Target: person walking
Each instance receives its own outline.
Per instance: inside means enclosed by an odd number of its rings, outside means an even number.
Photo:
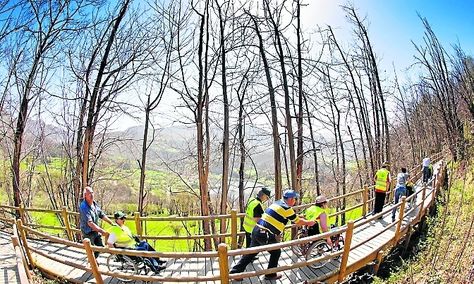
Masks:
[[[409,178],[409,175],[406,168],[402,167],[400,173],[398,173],[397,178],[397,182],[395,190],[395,197],[394,195],[395,200],[395,204],[397,204],[400,200],[402,196],[406,196],[407,192],[406,185]],[[395,207],[392,211],[392,222],[395,222],[396,209]]]
[[[283,194],[283,198],[274,202],[265,211],[260,220],[258,220],[251,234],[251,247],[255,247],[279,242],[279,240],[286,224],[290,221],[300,226],[303,225],[311,226],[316,223],[313,221],[309,221],[296,215],[292,207],[296,204],[296,201],[299,196],[293,189],[287,189]],[[240,273],[244,271],[248,264],[252,262],[254,258],[258,253],[243,255],[237,264],[232,267],[230,274]],[[278,261],[281,254],[281,249],[271,250],[268,266],[268,270],[278,266]],[[264,275],[265,280],[277,280],[281,278],[282,274],[272,273]],[[235,279],[239,281],[243,279]]]
[[[428,181],[431,177],[431,162],[429,157],[425,157],[422,162],[423,170],[423,182],[425,183],[429,182]]]
[[[251,238],[251,233],[257,222],[262,216],[264,212],[264,203],[269,199],[271,194],[270,190],[263,186],[254,198],[249,199],[248,203],[247,203],[243,225],[245,231],[246,241],[246,248],[250,248]]]
[[[104,246],[102,240],[102,236],[106,236],[108,233],[104,229],[99,226],[99,218],[105,221],[111,225],[113,225],[112,221],[107,217],[101,209],[99,205],[94,201],[94,193],[92,187],[88,186],[84,188],[83,195],[83,200],[80,204],[79,208],[80,218],[80,227],[83,239],[88,238],[92,245],[99,246]],[[97,258],[100,252],[94,252],[95,257]]]
[[[389,163],[384,161],[381,168],[376,173],[375,178],[375,198],[373,214],[374,215],[382,211],[385,201],[386,193],[390,188],[391,179],[389,169]],[[378,218],[382,220],[382,217]]]

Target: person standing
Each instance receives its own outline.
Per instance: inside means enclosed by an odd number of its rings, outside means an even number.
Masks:
[[[400,173],[398,173],[397,178],[397,182],[395,190],[395,204],[397,204],[398,203],[402,196],[407,196],[407,192],[406,185],[409,178],[409,175],[406,168],[402,167]],[[396,209],[395,207],[392,211],[392,222],[396,221],[395,220]]]
[[[290,221],[300,226],[303,225],[312,226],[316,223],[313,221],[309,221],[296,215],[292,207],[294,206],[299,195],[293,189],[287,189],[283,194],[283,198],[276,201],[266,209],[261,219],[257,221],[257,223],[252,232],[251,237],[251,247],[255,247],[279,242],[279,240],[286,224]],[[243,255],[237,264],[232,267],[230,274],[240,273],[244,271],[248,264],[252,262],[254,258],[259,253]],[[268,266],[268,269],[277,267],[279,258],[281,254],[281,249],[271,250]],[[281,274],[273,273],[265,275],[265,280],[276,280],[282,278]]]
[[[389,163],[384,161],[381,168],[376,172],[375,179],[375,198],[373,215],[374,215],[382,211],[385,201],[386,193],[390,188],[391,179],[389,169]],[[382,219],[382,217],[379,218]]]
[[[245,231],[246,239],[246,247],[249,248],[251,241],[251,233],[257,222],[262,216],[264,212],[264,207],[263,203],[264,203],[270,198],[271,192],[266,187],[262,187],[260,191],[257,194],[255,198],[251,198],[247,203],[243,226]]]
[[[102,240],[102,236],[106,236],[108,233],[104,229],[99,226],[99,218],[105,221],[111,225],[113,225],[112,221],[106,216],[99,206],[94,200],[93,189],[89,186],[84,188],[83,194],[84,200],[80,204],[79,208],[80,216],[80,227],[83,239],[88,238],[92,245],[99,246],[104,246]],[[95,257],[97,258],[100,252],[94,252]]]
[[[423,170],[423,182],[426,183],[427,183],[431,176],[431,170],[430,165],[431,167],[431,162],[429,157],[425,157],[422,162]]]

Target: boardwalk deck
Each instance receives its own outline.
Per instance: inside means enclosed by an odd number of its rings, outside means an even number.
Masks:
[[[1,274],[0,279],[0,283],[18,283],[18,279],[19,277],[17,269],[16,255],[13,247],[11,238],[11,234],[4,232],[0,231],[0,268]]]
[[[35,260],[35,264],[47,273],[74,283],[96,283],[90,269],[85,270],[73,267],[87,266],[88,262],[84,249],[72,247],[57,243],[52,243],[36,239],[29,239],[28,245],[32,250],[32,255]],[[385,247],[394,243],[395,234],[397,226],[391,223],[391,213],[384,215],[383,219],[368,222],[366,218],[356,221],[353,233],[351,248],[357,247],[351,250],[348,257],[347,271],[351,273],[367,263],[368,256],[372,261],[378,252]],[[158,275],[166,277],[174,277],[215,276],[219,275],[219,258],[184,258],[168,259],[167,268]],[[304,267],[283,271],[283,278],[272,283],[305,283],[323,281],[329,278],[333,279],[339,274],[340,258],[334,259],[323,268],[315,269]],[[258,259],[247,267],[247,271],[260,271],[267,268],[269,260],[269,255],[266,251],[258,255]],[[284,247],[279,262],[280,266],[293,264],[303,260],[295,255],[289,247]],[[409,223],[418,216],[418,208],[414,209],[407,208],[401,227],[402,232],[407,228]],[[106,261],[109,253],[103,253],[98,257],[99,271],[103,273],[108,271]],[[266,281],[261,277],[244,278],[241,283],[249,284],[262,283],[271,283],[270,281]],[[428,187],[426,191],[426,198],[422,208],[427,209],[433,198],[432,188]],[[104,283],[121,283],[116,279],[103,274]],[[228,261],[230,268],[240,257],[229,257]],[[418,206],[423,200],[420,193],[415,201]],[[1,241],[8,241],[1,235]],[[368,241],[366,239],[378,235]],[[211,281],[205,283],[220,283]],[[421,183],[414,186],[419,188]],[[41,255],[46,253],[48,257]],[[134,283],[142,283],[140,280]]]

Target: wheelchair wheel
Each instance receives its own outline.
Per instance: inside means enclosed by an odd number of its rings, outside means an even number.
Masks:
[[[329,245],[323,240],[319,240],[321,241],[317,241],[310,246],[307,251],[306,256],[306,260],[309,260],[329,255],[331,253],[331,249]],[[330,259],[325,259],[327,260],[322,260],[314,263],[309,267],[313,268],[318,269],[324,266],[329,262],[332,260]]]
[[[291,246],[291,248],[294,254],[299,257],[303,257],[305,256],[307,251],[311,244],[311,243],[307,242],[309,243],[300,244]],[[295,240],[299,240],[300,239],[308,236],[306,231],[299,231],[295,238]]]
[[[108,269],[112,272],[118,272],[130,274],[139,274],[139,269],[138,265],[133,259],[128,256],[124,255],[118,255],[112,254],[108,256],[106,264],[107,264]],[[133,279],[129,279],[125,278],[117,277],[120,281],[125,282],[129,282],[134,281]]]

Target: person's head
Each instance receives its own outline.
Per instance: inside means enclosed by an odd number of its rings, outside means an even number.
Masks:
[[[295,191],[291,189],[288,189],[283,192],[283,198],[286,204],[287,204],[290,206],[294,206],[294,203],[295,205],[297,199],[299,198],[299,194]]]
[[[324,207],[327,203],[328,202],[327,198],[323,195],[320,195],[316,197],[315,201],[315,205],[320,207]]]
[[[390,163],[387,161],[386,161],[382,164],[382,168],[384,168],[388,169],[390,167]]]
[[[123,225],[126,219],[126,214],[121,211],[118,211],[114,213],[115,222],[120,225]]]
[[[407,169],[404,167],[402,167],[401,170],[402,173],[407,173]]]
[[[92,204],[94,198],[93,193],[94,193],[92,187],[88,186],[87,185],[84,189],[83,194],[84,201],[85,199],[87,203]]]
[[[271,193],[269,189],[265,187],[262,187],[260,191],[257,194],[258,198],[263,202],[267,201],[270,197]]]

